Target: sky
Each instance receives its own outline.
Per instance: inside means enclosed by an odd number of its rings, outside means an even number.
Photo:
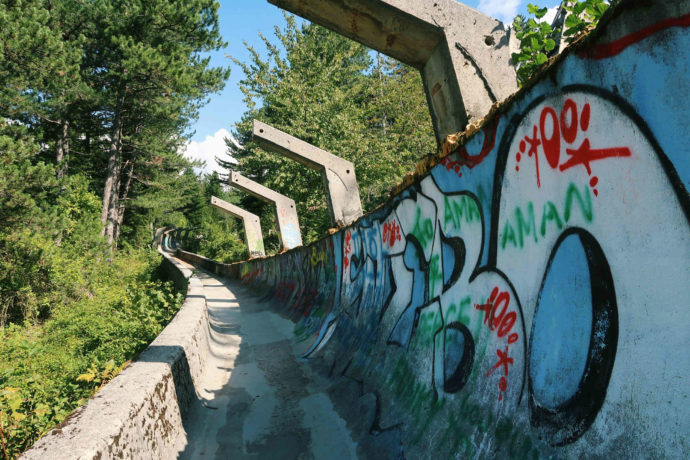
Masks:
[[[211,54],[211,66],[230,66],[231,74],[222,93],[210,95],[210,102],[200,110],[200,117],[193,127],[194,134],[187,146],[185,154],[190,158],[202,160],[207,163],[202,172],[209,173],[215,170],[224,173],[215,162],[217,155],[227,160],[224,138],[229,137],[235,123],[239,122],[246,108],[242,100],[243,96],[239,89],[239,82],[244,76],[242,70],[229,59],[229,55],[243,62],[249,61],[250,55],[243,42],[255,47],[256,51],[264,55],[265,49],[259,36],[260,32],[269,39],[274,38],[273,32],[276,25],[282,27],[284,23],[282,10],[264,0],[220,0],[219,21],[221,35],[228,44],[227,47]],[[541,6],[556,7],[561,0],[466,0],[462,2],[489,15],[509,24],[517,14],[527,14],[526,5],[531,1]]]

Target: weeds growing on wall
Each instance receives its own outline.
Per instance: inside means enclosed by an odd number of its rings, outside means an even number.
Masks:
[[[531,78],[539,68],[547,62],[549,58],[559,52],[558,41],[563,37],[566,43],[570,43],[580,34],[595,27],[610,5],[604,0],[587,0],[583,1],[564,2],[563,7],[565,14],[565,20],[562,28],[554,26],[542,20],[549,10],[545,7],[540,7],[531,3],[527,5],[529,14],[535,17],[527,19],[523,16],[519,15],[514,19],[513,26],[516,38],[520,41],[520,52],[512,54],[513,62],[518,65],[517,70],[518,81],[521,86]]]

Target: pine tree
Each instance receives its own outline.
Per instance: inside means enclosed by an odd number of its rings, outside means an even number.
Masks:
[[[106,174],[103,187],[101,219],[103,223],[103,234],[110,244],[117,239],[124,215],[122,207],[126,205],[132,191],[132,181],[141,176],[138,171],[157,159],[179,161],[174,155],[161,155],[163,149],[169,153],[177,151],[182,143],[184,131],[209,93],[220,90],[229,73],[226,69],[209,67],[209,59],[200,57],[200,53],[220,48],[224,45],[217,28],[217,2],[210,0],[142,0],[123,3],[111,0],[96,0],[91,19],[96,26],[97,34],[88,53],[88,65],[91,70],[91,86],[101,89],[100,99],[105,115],[103,125],[109,128],[108,138]],[[140,185],[151,185],[145,181],[139,181]]]
[[[57,172],[59,178],[65,174],[69,153],[71,106],[89,95],[88,88],[84,85],[80,75],[80,53],[84,38],[75,19],[79,17],[80,4],[75,2],[60,2],[56,3],[34,0],[4,2],[0,7],[0,34],[2,38],[0,52],[0,116],[22,123],[32,135],[40,139],[46,153],[50,151],[51,160],[60,165]]]
[[[260,149],[251,141],[251,121],[256,118],[354,163],[364,210],[368,211],[378,205],[405,173],[411,170],[420,157],[435,150],[435,141],[418,72],[380,55],[375,64],[367,48],[314,24],[298,25],[293,16],[286,16],[286,25],[282,30],[276,27],[275,34],[277,39],[275,43],[261,36],[269,54],[266,60],[250,46],[251,58],[247,63],[235,61],[244,71],[245,77],[240,84],[248,109],[233,133],[244,148],[228,143],[228,154],[239,162],[235,164],[228,160],[218,161],[225,168],[236,171],[296,200],[304,241],[308,242],[324,235],[330,223],[320,174],[301,165]],[[261,212],[265,235],[271,237],[272,211],[252,198],[244,198],[243,206],[253,212]]]

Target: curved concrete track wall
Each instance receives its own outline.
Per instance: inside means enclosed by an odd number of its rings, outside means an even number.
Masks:
[[[690,1],[623,2],[594,36],[567,51],[536,81],[494,111],[476,133],[454,145],[450,154],[434,160],[382,207],[322,241],[272,257],[227,266],[178,249],[177,257],[245,284],[253,310],[269,310],[293,321],[266,315],[281,334],[291,325],[295,344],[264,360],[289,370],[299,365],[304,392],[294,392],[300,412],[313,417],[310,432],[313,456],[388,458],[685,458],[690,451],[688,393],[690,329],[690,198],[687,191],[690,180],[690,78]],[[180,267],[172,270],[180,284],[189,279],[188,297],[180,313],[144,354],[63,424],[38,442],[23,458],[170,458],[178,454],[194,456],[206,447],[198,440],[187,443],[184,422],[203,427],[207,419],[188,408],[205,398],[201,375],[219,367],[209,342],[212,328],[231,333],[229,325],[208,320],[205,295],[199,280]],[[222,455],[249,451],[234,431],[245,429],[223,417],[224,429],[212,441]],[[245,415],[256,397],[248,387],[234,393]],[[287,397],[272,406],[283,416],[293,410]],[[277,446],[293,445],[290,436],[276,439]],[[314,392],[314,381],[327,382],[327,389]],[[264,458],[292,451],[264,451]],[[167,233],[163,245],[177,247]],[[287,349],[306,363],[288,359]],[[231,419],[236,408],[230,404],[225,412]],[[240,380],[242,372],[226,368]]]
[[[690,201],[687,190],[690,179],[690,78],[690,2],[685,1],[626,2],[603,21],[608,23],[586,42],[571,48],[537,81],[493,112],[481,128],[380,208],[349,227],[317,243],[278,256],[227,266],[179,250],[179,256],[225,276],[239,279],[294,321],[301,355],[325,376],[357,383],[349,406],[370,408],[360,412],[364,428],[352,430],[361,455],[371,452],[367,446],[378,446],[389,456],[412,458],[475,458],[554,457],[683,458],[690,452],[688,394],[690,327]]]
[[[164,253],[164,269],[180,289],[188,285],[186,300],[174,319],[145,351],[84,406],[71,414],[65,422],[42,438],[29,450],[22,455],[22,459],[94,459],[129,458],[164,459],[175,458],[186,444],[183,420],[190,406],[197,398],[200,377],[205,369],[209,347],[208,317],[202,283],[189,268]]]

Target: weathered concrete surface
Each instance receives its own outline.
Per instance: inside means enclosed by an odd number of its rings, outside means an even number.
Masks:
[[[208,306],[210,331],[210,349],[205,372],[201,379],[201,399],[192,406],[184,422],[187,442],[179,458],[199,459],[242,458],[270,459],[283,458],[356,458],[356,446],[344,421],[336,411],[327,393],[328,387],[313,375],[306,364],[298,362],[293,337],[293,322],[270,310],[271,304],[259,302],[236,284],[230,284],[208,273],[200,273]]]
[[[193,276],[189,266],[166,256],[167,267],[176,283],[188,285],[187,297],[183,306],[173,320],[145,351],[84,406],[73,413],[58,427],[52,430],[20,457],[24,459],[113,459],[117,458],[162,459],[174,458],[184,442],[183,418],[192,402],[197,400],[195,388],[200,388],[199,380],[208,362],[208,322],[203,287],[200,280]]]
[[[279,305],[263,302],[240,287],[203,271],[192,276],[193,266],[166,254],[167,269],[176,283],[189,283],[187,301],[172,322],[141,355],[82,408],[76,411],[59,427],[51,431],[21,457],[25,459],[167,459],[171,458],[248,459],[300,458],[305,459],[339,458],[346,459],[358,458],[358,448],[350,429],[360,436],[364,425],[359,421],[369,400],[358,402],[356,382],[346,381],[334,387],[333,380],[320,377],[304,362],[299,360],[300,352],[294,340],[294,324]],[[350,418],[348,422],[339,414],[338,409]]]
[[[322,375],[348,379],[360,385],[352,397],[333,398],[345,421],[351,420],[337,402],[370,400],[367,435],[351,427],[361,456],[360,446],[372,445],[412,458],[524,458],[687,458],[690,451],[690,409],[688,405],[690,294],[690,100],[682,95],[690,94],[690,1],[624,1],[604,16],[601,28],[565,51],[543,74],[494,112],[480,129],[430,166],[380,208],[324,240],[274,257],[233,265],[216,264],[184,253],[180,255],[242,282],[296,322],[297,349]]]
[[[276,221],[278,225],[281,242],[284,249],[291,249],[302,245],[302,241],[295,201],[233,171],[230,173],[229,184],[263,201],[273,204],[275,208]]]
[[[213,455],[246,457],[276,454],[264,443],[272,426],[264,416],[276,413],[293,437],[273,437],[290,454],[319,457],[330,440],[319,446],[313,440],[330,435],[342,442],[332,456],[348,455],[354,441],[358,457],[380,458],[688,458],[690,413],[688,405],[690,262],[690,100],[679,95],[689,94],[690,1],[624,2],[603,20],[604,28],[565,54],[541,79],[529,85],[491,117],[482,129],[380,208],[324,240],[272,257],[228,266],[178,250],[179,256],[243,283],[255,299],[229,284],[234,299],[219,297],[215,326],[217,358],[236,366],[228,375],[217,363],[199,397],[211,406],[211,392],[224,409],[207,409],[229,436],[208,436]],[[143,381],[141,393],[118,392],[114,410],[98,400],[83,410],[96,418],[101,411],[118,410],[104,440],[90,438],[67,424],[76,441],[60,453],[85,445],[137,457],[152,435],[133,437],[143,407],[138,398],[151,399],[155,389]],[[184,455],[201,455],[200,447],[191,441],[195,424],[210,433],[198,406],[189,411]],[[254,335],[259,318],[277,341],[267,342],[262,333]],[[293,320],[294,344],[284,340],[288,326],[281,318]],[[153,426],[155,436],[163,438],[168,422]],[[311,442],[304,451],[291,444],[293,438]],[[170,408],[165,416],[177,423],[183,418]],[[308,367],[292,362],[295,354],[309,361]],[[282,379],[303,387],[281,388]],[[147,428],[159,412],[150,411]],[[125,451],[119,438],[134,447]],[[223,419],[220,412],[240,415]]]
[[[321,173],[326,193],[326,198],[332,225],[338,227],[348,225],[363,215],[354,165],[350,162],[301,140],[258,120],[253,120],[253,138],[264,149],[281,154]]]
[[[464,130],[467,124],[483,118],[494,102],[503,100],[517,90],[515,71],[510,61],[509,38],[503,23],[454,0],[268,0],[273,4],[353,39],[419,69],[422,75],[432,120],[438,141],[442,143],[446,135]]]
[[[245,239],[250,257],[260,257],[265,255],[263,239],[260,221],[258,216],[243,209],[214,196],[211,196],[211,205],[225,212],[243,220]]]

